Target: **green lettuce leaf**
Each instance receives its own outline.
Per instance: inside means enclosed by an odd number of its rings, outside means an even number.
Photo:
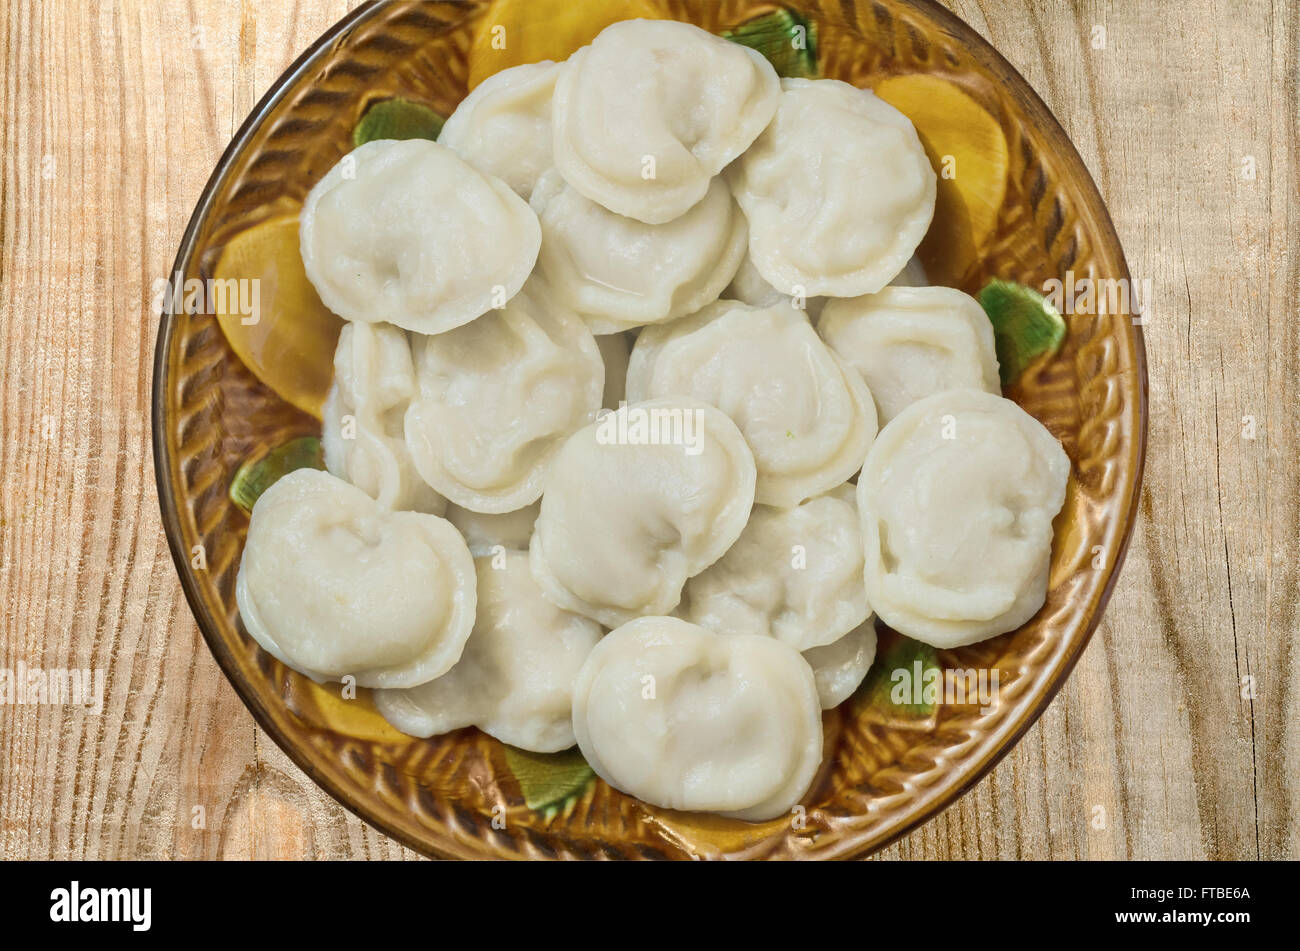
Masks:
[[[994,279],[980,292],[979,300],[994,327],[996,352],[999,363],[1001,382],[1004,387],[1015,383],[1029,366],[1043,356],[1058,351],[1067,331],[1062,316],[1042,295],[1030,288],[1014,282]]]
[[[935,648],[894,632],[881,631],[880,650],[864,683],[857,694],[863,708],[875,714],[876,718],[888,723],[903,723],[926,720],[935,714],[937,707],[936,697],[926,698],[925,684],[936,682],[942,687],[942,669],[939,665]]]
[[[271,450],[263,456],[253,460],[245,461],[236,472],[229,489],[229,498],[239,507],[250,514],[258,498],[278,480],[290,472],[303,468],[324,469],[321,441],[316,437],[301,437]]]
[[[442,129],[445,120],[427,106],[402,98],[394,98],[378,102],[371,106],[354,129],[353,137],[354,145],[359,146],[371,141],[383,139],[401,140],[422,138],[436,140]]]
[[[792,78],[811,78],[817,76],[816,25],[797,13],[787,9],[781,9],[760,16],[729,30],[722,31],[721,36],[755,50],[766,57],[780,76]]]
[[[557,811],[572,799],[582,794],[596,775],[577,748],[554,754],[542,754],[525,751],[506,745],[504,749],[506,762],[519,784],[528,808],[546,813]]]

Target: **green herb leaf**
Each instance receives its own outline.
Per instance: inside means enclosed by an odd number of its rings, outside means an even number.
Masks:
[[[937,708],[943,673],[938,663],[935,648],[894,632],[881,631],[880,650],[866,678],[855,699],[860,698],[861,706],[882,722],[894,724],[925,720],[933,716]]]
[[[260,458],[244,462],[236,472],[229,489],[229,498],[245,512],[250,512],[259,497],[279,479],[290,472],[303,468],[324,469],[321,441],[315,437],[301,437],[271,450]]]
[[[980,292],[980,303],[993,324],[997,357],[999,362],[1001,382],[1004,387],[1016,382],[1027,367],[1042,356],[1057,352],[1067,332],[1062,316],[1042,295],[1030,288],[1017,283],[994,279]]]
[[[556,811],[585,790],[595,775],[577,748],[554,754],[540,754],[522,750],[506,745],[504,749],[507,764],[521,787],[527,807],[532,810],[549,812]]]
[[[359,146],[371,141],[383,139],[401,140],[422,138],[436,140],[442,129],[445,120],[425,105],[401,98],[394,98],[378,102],[371,106],[354,129],[353,137],[354,145]]]
[[[784,8],[763,15],[721,33],[723,37],[756,50],[766,57],[781,77],[810,78],[817,76],[816,26],[808,19],[793,11]]]

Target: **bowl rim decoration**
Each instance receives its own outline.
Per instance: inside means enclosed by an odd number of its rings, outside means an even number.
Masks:
[[[358,743],[335,761],[307,742],[296,715],[267,679],[254,683],[241,668],[231,639],[244,636],[214,605],[190,561],[193,544],[180,509],[182,490],[174,445],[178,312],[163,306],[153,364],[151,424],[155,474],[164,530],[187,602],[216,661],[258,724],[308,777],[354,814],[415,851],[437,857],[631,857],[654,852],[629,845],[621,851],[604,842],[580,842],[531,830],[500,835],[459,805],[442,803],[426,788],[406,789],[392,764],[376,761]],[[1146,450],[1148,405],[1146,360],[1142,326],[1124,314],[1071,320],[1122,321],[1125,329],[1113,333],[1125,350],[1117,357],[1110,352],[1107,382],[1121,380],[1097,398],[1110,407],[1121,430],[1114,484],[1107,494],[1108,537],[1117,548],[1104,580],[1072,596],[1086,599],[1081,621],[1071,621],[1066,642],[1055,646],[1002,717],[959,754],[932,757],[929,770],[899,774],[884,799],[866,801],[863,823],[834,829],[824,847],[804,850],[788,844],[799,837],[783,835],[784,852],[765,839],[762,848],[724,854],[789,857],[859,857],[892,843],[942,811],[986,775],[1036,721],[1065,682],[1098,625],[1123,565],[1137,516]],[[1073,215],[1093,236],[1091,251],[1100,272],[1127,281],[1130,275],[1116,231],[1096,184],[1063,128],[1018,71],[970,26],[933,0],[858,0],[856,5],[886,12],[903,9],[931,21],[942,41],[957,45],[1017,103],[1023,125],[1042,141],[1058,178],[1070,180],[1075,189]],[[357,7],[315,40],[276,80],[236,131],[205,185],[186,228],[169,276],[198,274],[198,243],[203,227],[243,153],[281,102],[324,58],[377,16],[414,0],[372,0]],[[437,814],[436,821],[419,822],[408,814],[417,808]],[[472,12],[484,7],[440,1],[439,5]],[[1086,405],[1080,412],[1080,430],[1092,423]]]

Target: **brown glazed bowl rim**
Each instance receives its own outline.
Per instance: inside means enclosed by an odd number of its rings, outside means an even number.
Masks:
[[[155,476],[164,530],[184,593],[210,651],[256,722],[307,776],[353,814],[419,853],[439,857],[471,857],[475,854],[449,836],[441,836],[437,849],[390,825],[369,800],[356,797],[317,763],[311,750],[292,741],[258,691],[241,675],[192,574],[176,498],[169,475],[173,460],[164,428],[173,322],[165,312],[160,318],[153,368],[151,421]],[[988,774],[1037,720],[1067,680],[1096,629],[1122,569],[1136,521],[1144,471],[1148,422],[1148,384],[1144,337],[1141,324],[1133,324],[1132,338],[1138,401],[1134,451],[1136,466],[1127,499],[1121,498],[1124,523],[1115,562],[1086,623],[1075,631],[1055,670],[1042,671],[1046,682],[1032,702],[992,729],[984,739],[990,750],[981,758],[961,763],[932,793],[918,796],[912,815],[855,845],[849,853],[858,858],[891,844],[944,810]],[[989,72],[1017,88],[1027,121],[1048,140],[1053,153],[1080,186],[1078,214],[1093,227],[1104,245],[1112,248],[1119,278],[1129,279],[1128,266],[1111,218],[1092,176],[1060,123],[1018,70],[968,24],[934,0],[900,0],[937,21],[949,39],[962,44]],[[239,155],[286,93],[337,42],[382,10],[385,0],[367,0],[324,32],[280,75],[243,122],[218,161],[201,194],[182,238],[171,273],[189,273],[201,227]]]

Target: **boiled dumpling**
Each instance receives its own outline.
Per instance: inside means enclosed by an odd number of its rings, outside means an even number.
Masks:
[[[552,166],[551,102],[555,84],[561,65],[549,60],[505,69],[484,80],[462,101],[448,118],[437,141],[454,151],[474,168],[502,179],[527,201],[542,173]]]
[[[870,296],[830,301],[816,326],[826,343],[849,365],[862,374],[876,402],[881,426],[887,423],[914,401],[942,390],[973,388],[999,395],[1001,391],[992,323],[978,302],[961,291],[944,287],[890,287]]]
[[[629,405],[601,415],[599,420],[571,437],[552,464],[530,548],[533,573],[544,594],[560,607],[578,612],[611,628],[640,615],[669,613],[679,602],[684,582],[717,560],[739,536],[752,509],[755,478],[754,459],[736,426],[717,409],[683,396]]]
[[[531,202],[540,219],[543,236],[538,268],[562,302],[582,315],[595,334],[609,334],[641,325],[666,321],[692,312],[715,300],[735,274],[746,248],[746,223],[724,182],[715,178],[702,200],[669,223],[653,225],[618,215],[585,197],[551,169],[541,178]]]
[[[943,391],[911,404],[881,431],[867,458],[857,488],[865,549],[865,578],[868,600],[883,621],[906,635],[940,648],[958,647],[1018,628],[1037,612],[1044,602],[1053,534],[1052,521],[1063,504],[1070,464],[1059,443],[1041,424],[1009,400],[977,389]]]
[[[843,365],[818,337],[805,315],[782,302],[761,310],[731,301],[719,301],[694,315],[666,325],[645,328],[638,337],[629,366],[628,395],[631,400],[687,394],[717,407],[737,423],[752,451],[758,468],[757,502],[787,508],[847,481],[860,467],[876,430],[876,414],[872,398],[860,375]]]
[[[813,671],[821,707],[826,710],[836,707],[851,696],[865,679],[875,658],[877,638],[873,622],[868,621],[831,644],[802,651],[802,655]]]
[[[583,662],[604,633],[595,621],[558,609],[542,597],[531,577],[526,553],[511,552],[495,557],[476,558],[479,612],[459,662],[441,677],[413,689],[376,691],[375,704],[380,713],[399,730],[416,737],[427,737],[474,725],[511,746],[540,753],[558,752],[575,745],[572,715],[573,686]]]
[[[862,541],[853,487],[847,484],[827,494],[815,497],[789,509],[757,505],[742,535],[722,558],[686,583],[681,617],[722,634],[751,634],[775,637],[800,651],[834,643],[868,619],[870,612],[863,583]]]
[[[854,297],[878,291],[902,271],[929,228],[936,196],[936,177],[913,126],[905,116],[873,94],[836,80],[784,79],[777,116],[750,149],[726,173],[750,226],[749,251],[758,272],[778,289],[800,287],[806,296]]]
[[[445,517],[460,531],[473,555],[477,557],[497,554],[502,551],[527,551],[536,519],[540,511],[540,501],[509,513],[489,514],[474,512],[456,505],[448,505]]]
[[[388,509],[443,513],[447,502],[423,481],[416,472],[403,436],[403,418],[416,387],[407,332],[389,324],[347,323],[342,329],[335,355],[335,379],[323,408],[322,442],[326,467],[331,473],[364,490]]]
[[[360,489],[325,472],[302,468],[283,477],[263,493],[253,507],[236,586],[240,616],[247,631],[263,648],[288,666],[320,682],[352,675],[360,687],[411,687],[441,676],[457,662],[474,623],[477,588],[471,556],[459,532],[446,520],[431,514],[387,511]]]
[[[773,117],[780,91],[779,80],[771,64],[758,52],[712,35],[694,26],[671,21],[630,20],[613,24],[570,58],[557,80],[553,105],[555,163],[564,178],[582,194],[612,211],[653,225],[677,219],[706,195],[711,179],[749,146]]]
[[[594,419],[602,399],[604,368],[594,337],[578,317],[555,304],[540,285],[533,282],[502,309],[491,311],[467,325],[439,335],[418,337],[413,345],[418,392],[405,417],[406,440],[419,475],[449,500],[473,511],[495,514],[513,511],[534,502],[541,495],[545,470],[567,436]]]
[[[596,342],[604,363],[605,373],[602,408],[617,409],[620,402],[626,399],[626,377],[632,342],[626,333],[597,335]]]
[[[579,674],[573,697],[573,722],[578,744],[589,764],[608,784],[661,807],[714,812],[749,821],[769,820],[790,812],[812,783],[823,755],[820,705],[812,670],[795,650],[769,637],[723,637],[673,617],[644,617],[610,632],[590,653]]]
[[[300,245],[305,272],[327,307],[346,320],[389,323],[428,335],[463,325],[514,296],[532,271],[540,245],[540,228],[534,213],[502,180],[476,171],[447,147],[422,139],[373,141],[360,146],[335,165],[309,193],[300,216]]]

